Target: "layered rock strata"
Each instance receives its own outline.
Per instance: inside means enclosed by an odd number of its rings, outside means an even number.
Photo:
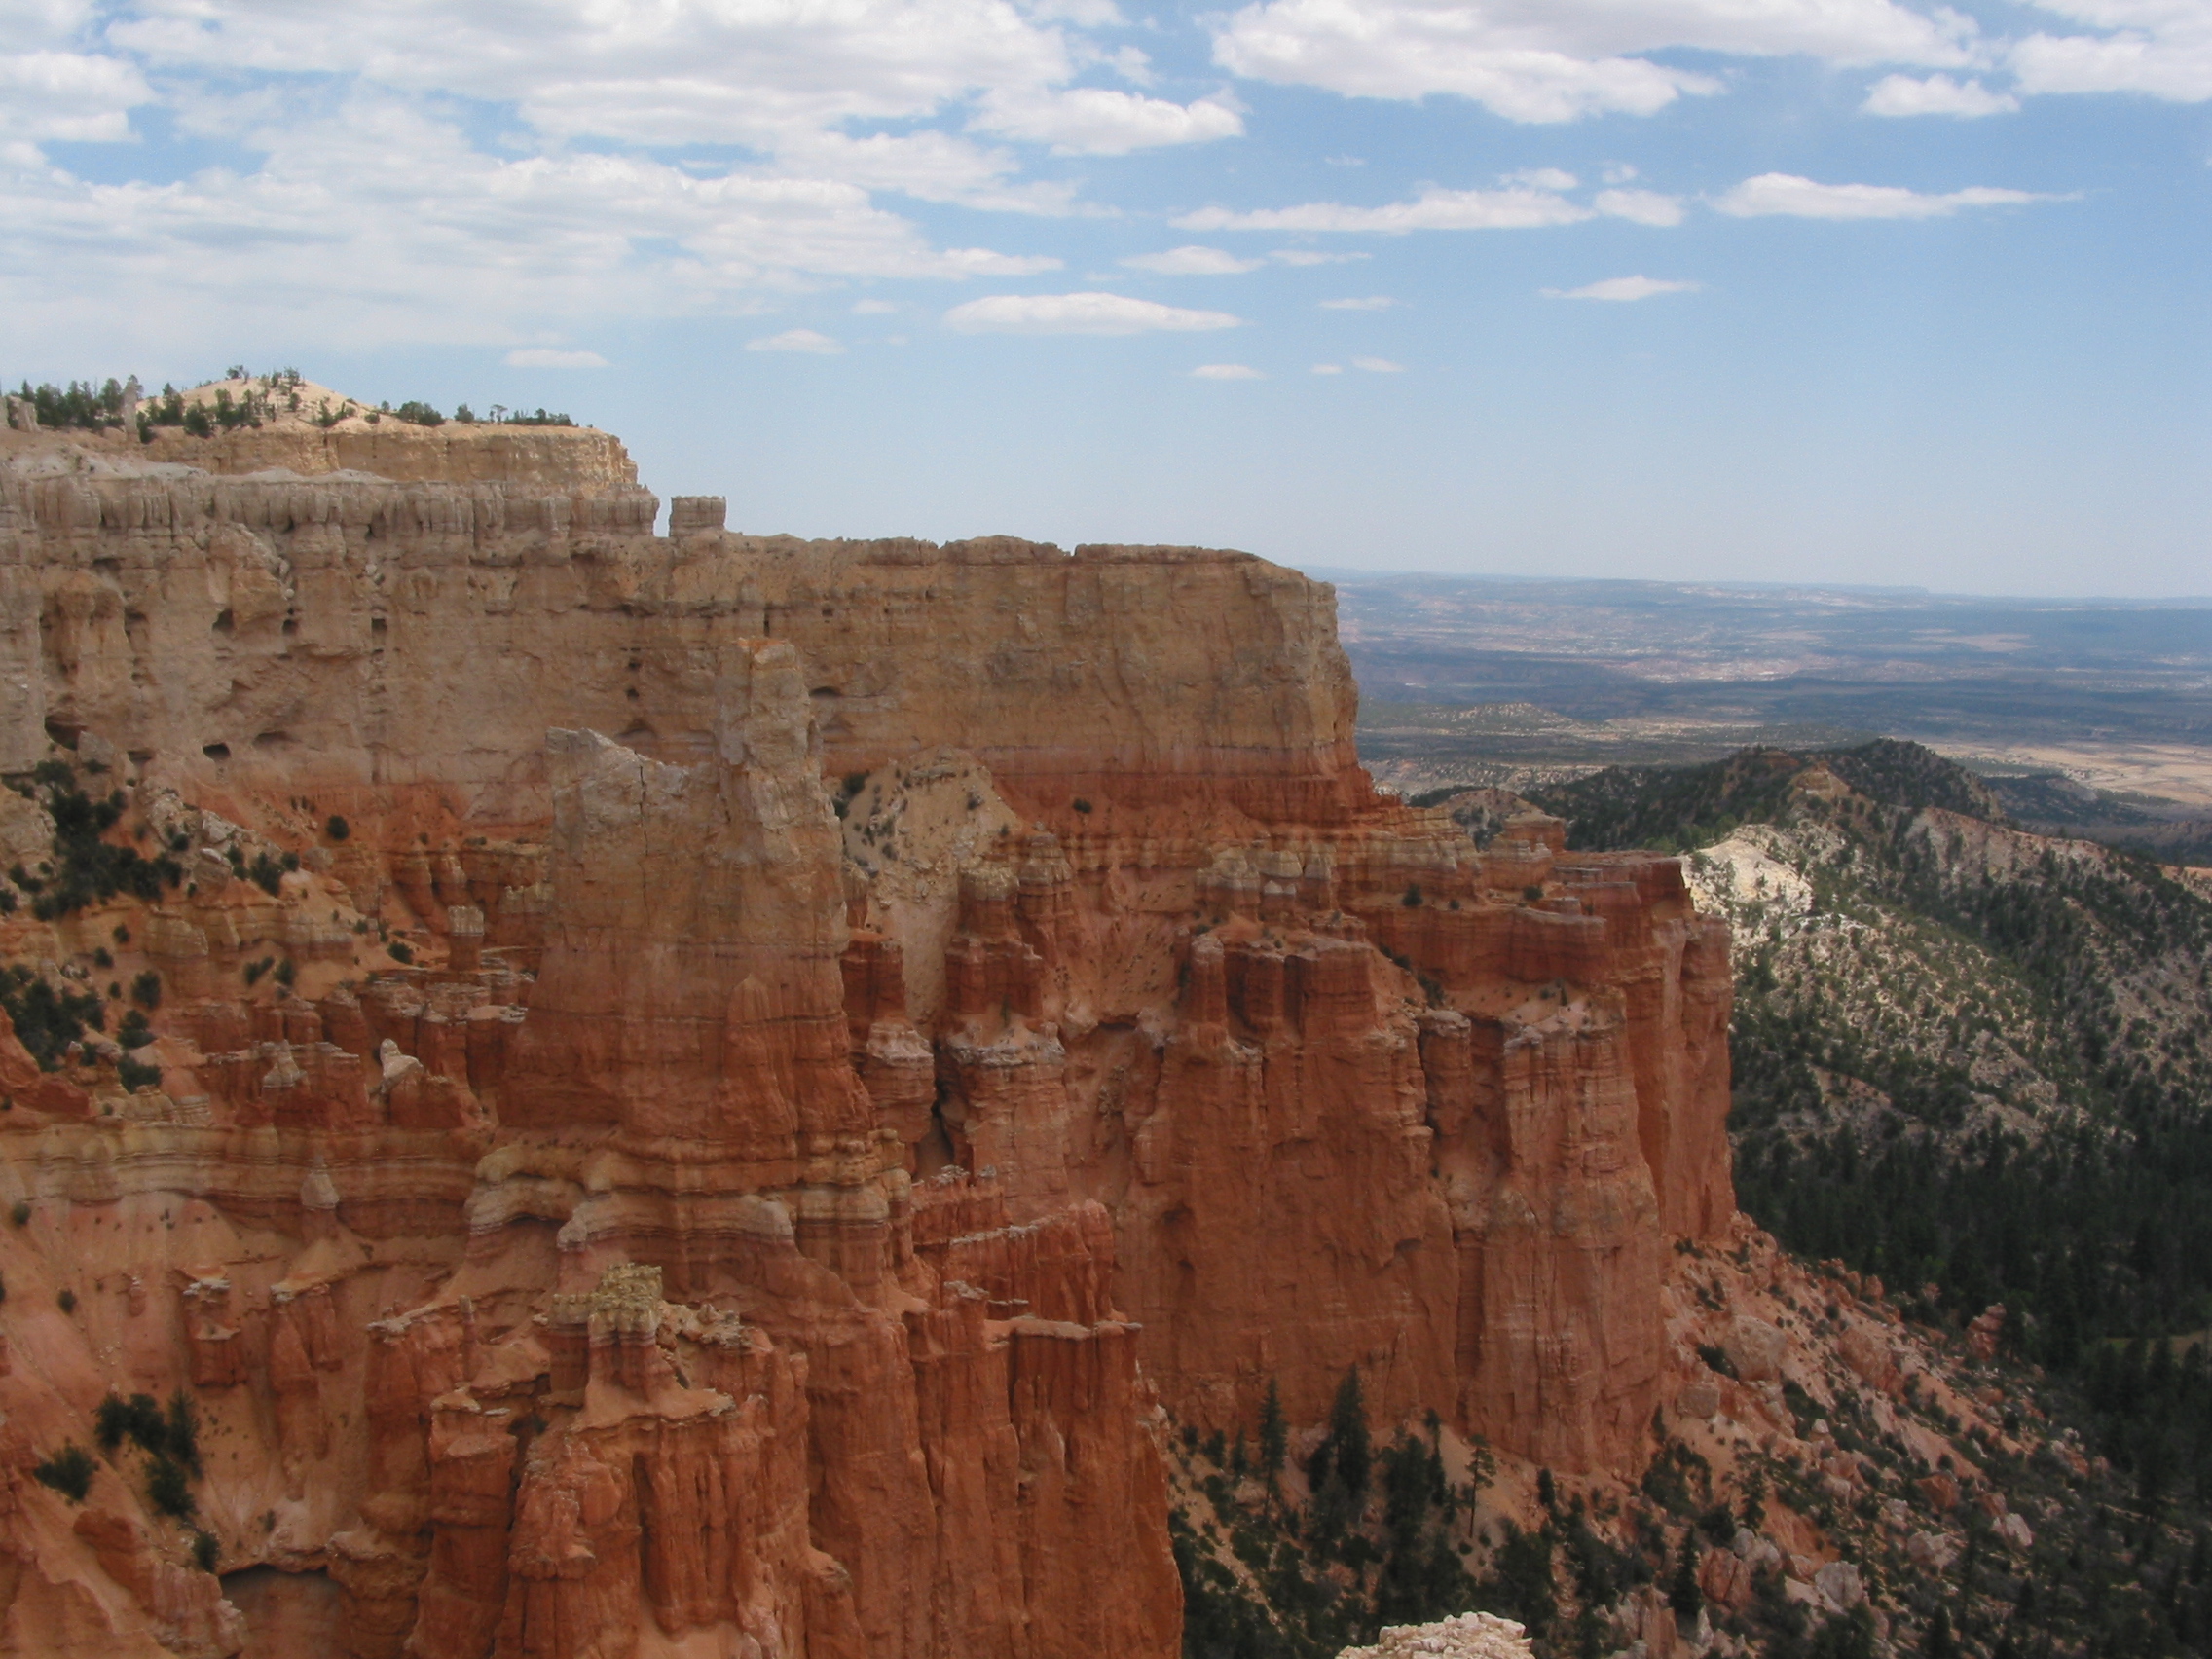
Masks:
[[[1326,588],[1244,555],[1180,549],[800,542],[723,532],[718,503],[678,502],[668,539],[611,438],[546,428],[514,458],[445,439],[275,472],[253,443],[193,451],[201,470],[17,435],[0,470],[0,769],[31,793],[8,833],[60,834],[23,815],[119,789],[109,842],[170,861],[156,895],[56,909],[31,866],[0,945],[48,983],[164,987],[133,1074],[90,1031],[48,1069],[0,1039],[5,1337],[4,1644],[56,1630],[107,1651],[235,1652],[243,1608],[352,1654],[990,1655],[1176,1652],[1180,1611],[1157,1438],[1164,1421],[1248,1427],[1272,1384],[1294,1420],[1315,1421],[1353,1364],[1382,1421],[1434,1409],[1508,1452],[1585,1470],[1634,1462],[1661,1384],[1660,1268],[1670,1235],[1718,1236],[1728,1224],[1725,932],[1693,911],[1673,860],[1567,856],[1556,821],[1520,820],[1481,854],[1450,821],[1376,794],[1352,753],[1353,693]],[[82,1509],[28,1472],[89,1427],[100,1397],[186,1388],[203,1419],[198,1515],[238,1602],[187,1567],[189,1532],[146,1508],[129,1448],[100,1460]]]

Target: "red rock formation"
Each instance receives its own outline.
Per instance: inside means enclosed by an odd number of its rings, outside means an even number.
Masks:
[[[651,1633],[762,1658],[1174,1653],[1181,1602],[1166,1537],[1161,1408],[1200,1427],[1249,1427],[1272,1382],[1294,1420],[1315,1421],[1354,1363],[1379,1420],[1428,1410],[1562,1471],[1633,1463],[1664,1381],[1659,1277],[1669,1235],[1726,1232],[1726,940],[1693,911],[1673,860],[1567,855],[1556,820],[1518,820],[1482,855],[1449,820],[1375,794],[1352,756],[1353,694],[1326,588],[1240,554],[1022,544],[802,543],[733,536],[689,505],[670,540],[605,435],[420,445],[381,432],[227,444],[206,475],[0,467],[0,770],[99,758],[127,788],[128,834],[178,861],[161,899],[0,926],[9,958],[72,963],[113,943],[116,976],[159,975],[161,1085],[129,1094],[93,1042],[50,1073],[0,1030],[0,1197],[23,1193],[33,1218],[0,1234],[0,1271],[52,1363],[0,1375],[0,1403],[30,1462],[86,1428],[102,1390],[191,1390],[233,1459],[209,1464],[202,1506],[226,1563],[323,1576],[356,1659],[628,1655]],[[182,1533],[108,1508],[109,1595],[53,1615],[124,1644],[159,1625],[224,1641],[220,1604],[136,1564],[148,1549],[188,1576]],[[0,1514],[0,1548],[52,1551],[74,1521],[46,1497]],[[276,443],[301,479],[218,476],[271,463]]]

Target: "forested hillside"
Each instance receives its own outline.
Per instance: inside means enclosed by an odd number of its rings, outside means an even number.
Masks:
[[[2212,1324],[2212,1006],[2207,977],[2212,903],[2185,874],[2089,842],[2043,837],[2011,828],[1982,782],[1919,746],[1887,741],[1831,753],[1744,752],[1721,763],[1663,770],[1613,769],[1537,794],[1538,805],[1571,819],[1571,846],[1665,845],[1688,852],[1703,903],[1727,910],[1737,925],[1734,1130],[1741,1204],[1793,1250],[1877,1273],[1909,1294],[1921,1286],[1956,1319],[2002,1302],[2017,1352],[2074,1379],[2101,1417],[2114,1459],[2154,1484],[2177,1476],[2212,1499],[2212,1391],[2177,1381],[2203,1373],[2186,1339]]]

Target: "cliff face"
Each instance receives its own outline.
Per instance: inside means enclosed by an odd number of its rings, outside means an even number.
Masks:
[[[1633,1463],[1661,1382],[1660,1266],[1670,1234],[1719,1236],[1728,1224],[1725,930],[1693,914],[1672,860],[1562,855],[1556,821],[1527,819],[1481,856],[1450,821],[1374,794],[1351,751],[1353,693],[1327,589],[1247,556],[1179,549],[799,542],[727,535],[711,505],[679,500],[668,539],[611,438],[544,428],[515,458],[390,432],[324,477],[185,470],[122,447],[14,438],[0,467],[0,769],[8,848],[26,847],[0,950],[55,995],[92,997],[116,1034],[129,995],[160,985],[148,1040],[0,1038],[0,1189],[6,1349],[0,1349],[0,1646],[230,1653],[251,1626],[358,1656],[738,1652],[748,1655],[1172,1655],[1181,1624],[1158,1439],[1164,1420],[1248,1427],[1272,1381],[1293,1421],[1315,1421],[1354,1363],[1380,1419],[1435,1409],[1506,1450],[1574,1469]],[[81,1505],[28,1473],[91,1426],[101,1396],[186,1389],[202,1418],[197,1511],[227,1578],[192,1570],[187,1530],[148,1508],[129,1441],[96,1464]],[[238,453],[188,452],[230,472],[273,462],[239,432]],[[98,889],[129,847],[148,869]]]

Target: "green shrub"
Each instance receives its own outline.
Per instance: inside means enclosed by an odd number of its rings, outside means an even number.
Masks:
[[[82,1502],[88,1494],[96,1469],[96,1464],[92,1455],[72,1442],[66,1444],[60,1452],[34,1466],[32,1473],[38,1481],[62,1494],[74,1503]]]
[[[189,1476],[184,1465],[165,1454],[157,1454],[148,1465],[146,1491],[149,1501],[157,1512],[179,1520],[190,1520],[197,1511],[196,1499],[190,1490]]]
[[[128,1439],[146,1451],[161,1456],[168,1451],[170,1442],[168,1423],[158,1401],[146,1393],[133,1394],[127,1400],[112,1393],[103,1399],[95,1413],[95,1439],[102,1451],[112,1453]]]
[[[405,941],[393,940],[387,947],[391,958],[403,964],[410,964],[414,961],[413,951]]]
[[[182,881],[183,867],[166,854],[144,859],[133,847],[114,845],[102,838],[121,819],[128,803],[120,789],[96,799],[77,787],[75,772],[66,762],[49,759],[33,770],[34,783],[45,790],[43,804],[55,823],[52,865],[33,879],[18,866],[9,872],[16,885],[33,894],[32,911],[39,920],[57,920],[122,893],[152,903]]]
[[[197,1412],[189,1395],[180,1387],[170,1396],[166,1416],[166,1448],[168,1453],[185,1466],[196,1478],[202,1472],[202,1460],[197,1439],[198,1431]]]
[[[57,1070],[67,1047],[83,1037],[86,1027],[104,1029],[106,1013],[97,994],[55,989],[30,968],[17,965],[0,969],[0,1007],[5,1009],[18,1039],[44,1071]]]
[[[196,1532],[192,1548],[194,1562],[202,1571],[211,1574],[216,1572],[220,1557],[220,1547],[217,1538],[211,1533],[203,1530]]]
[[[134,1092],[140,1088],[158,1086],[162,1080],[162,1068],[156,1064],[145,1064],[125,1057],[118,1064],[119,1080],[126,1092]]]
[[[133,977],[130,986],[130,997],[148,1011],[158,1010],[161,1005],[163,993],[162,979],[158,971],[148,968]]]
[[[436,408],[425,402],[418,400],[408,400],[400,404],[392,413],[400,420],[425,427],[435,427],[444,424],[445,418]]]
[[[334,814],[326,821],[325,831],[330,840],[342,843],[349,838],[350,831],[350,824],[344,816]]]

